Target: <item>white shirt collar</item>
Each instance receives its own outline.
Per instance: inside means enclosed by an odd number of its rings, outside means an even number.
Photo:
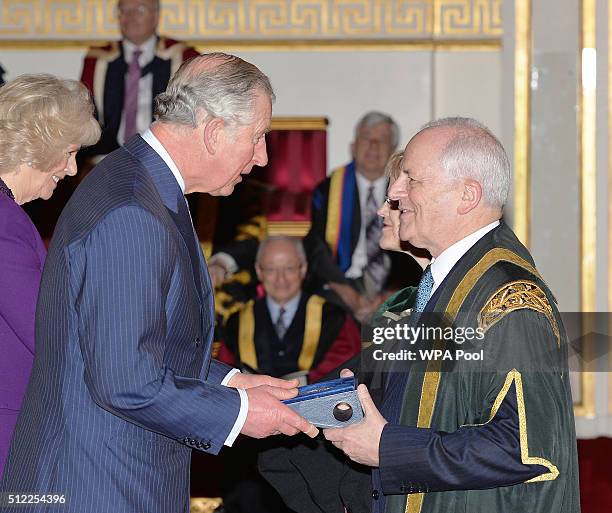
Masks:
[[[284,310],[284,321],[286,328],[290,325],[297,311],[301,297],[301,292],[300,292],[290,300],[283,306]],[[273,324],[277,321],[279,313],[281,306],[276,302],[270,298],[270,296],[266,295],[266,302]]]
[[[355,173],[358,188],[359,186],[360,193],[363,192],[363,196],[364,200],[367,200],[367,193],[370,187],[373,186],[375,198],[379,199],[380,195],[384,196],[386,192],[387,182],[387,177],[383,175],[375,180],[371,181],[358,172]]]
[[[445,250],[436,258],[432,259],[431,265],[430,269],[434,280],[434,285],[431,293],[432,295],[461,257],[487,233],[492,230],[500,224],[499,219],[470,234]]]
[[[156,52],[157,40],[157,36],[153,35],[143,43],[138,46],[126,39],[122,39],[122,43],[124,52],[124,58],[127,63],[130,63],[134,52],[137,48],[141,50],[141,54],[139,60],[141,67],[153,60]]]
[[[141,136],[151,147],[164,161],[168,166],[175,177],[183,193],[185,193],[185,183],[179,170],[167,151],[150,129],[147,129]]]

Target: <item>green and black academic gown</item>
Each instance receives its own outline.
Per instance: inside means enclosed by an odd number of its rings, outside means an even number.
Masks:
[[[445,317],[423,316],[424,322],[432,326],[447,327],[480,330],[483,338],[462,346],[438,334],[433,341],[418,341],[417,348],[451,349],[453,359],[413,363],[408,373],[401,378],[403,391],[394,405],[391,394],[383,399],[381,411],[390,422],[384,428],[380,444],[380,467],[373,472],[374,489],[380,486],[380,498],[373,501],[373,510],[389,513],[510,512],[527,511],[531,513],[577,513],[579,509],[578,471],[573,413],[567,365],[567,338],[553,297],[537,271],[529,254],[504,222],[488,233],[459,260],[431,299],[426,308]],[[457,348],[482,355],[482,360],[468,362],[457,358]]]
[[[374,491],[369,486],[369,468],[348,463],[348,459],[323,440],[296,443],[292,450],[269,452],[261,462],[265,475],[295,512],[304,513],[319,511],[330,513],[383,511],[387,513],[423,512],[511,513],[577,513],[579,509],[578,472],[572,407],[567,371],[567,340],[553,297],[535,269],[530,255],[504,223],[477,242],[457,263],[431,299],[428,309],[448,316],[455,327],[481,328],[485,335],[479,347],[464,345],[466,351],[483,350],[483,360],[473,365],[444,361],[442,369],[433,364],[413,363],[404,378],[395,411],[389,411],[389,390],[380,391],[390,380],[384,372],[368,376],[369,389],[377,405],[390,423],[384,428],[380,445],[380,467],[373,470]],[[397,322],[411,322],[405,315],[414,297],[414,290],[406,289],[381,309],[395,314]],[[363,377],[364,360],[372,357],[374,345],[360,355],[362,361],[347,365]],[[394,317],[383,315],[379,322],[388,328]],[[454,342],[447,340],[444,346],[453,349]]]
[[[378,308],[373,317],[371,322],[372,326],[383,326],[392,322],[397,321],[407,314],[413,308],[416,299],[417,287],[411,286],[400,289],[387,298]]]

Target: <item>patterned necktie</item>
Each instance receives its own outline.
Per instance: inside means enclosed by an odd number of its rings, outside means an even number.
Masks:
[[[366,273],[373,283],[374,291],[379,292],[382,290],[387,272],[385,268],[384,255],[379,245],[380,238],[382,233],[382,220],[377,213],[379,206],[376,201],[374,194],[374,186],[370,186],[368,193],[366,204],[366,242],[367,264]]]
[[[287,330],[283,318],[285,311],[285,310],[282,306],[279,311],[278,317],[275,325],[275,329],[278,336],[279,340],[282,340]]]
[[[430,298],[434,283],[433,277],[431,271],[430,265],[428,265],[424,271],[421,278],[417,291],[415,307],[415,312],[423,312]]]
[[[133,54],[132,59],[129,65],[125,85],[124,107],[125,123],[124,142],[137,133],[136,123],[138,108],[138,95],[139,81],[141,77],[141,68],[139,62],[139,58],[142,53],[140,49],[136,49]]]

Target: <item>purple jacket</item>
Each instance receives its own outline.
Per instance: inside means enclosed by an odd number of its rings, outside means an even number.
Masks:
[[[34,334],[36,302],[46,251],[40,236],[27,214],[18,204],[0,191],[0,478],[1,478],[12,434],[26,389],[32,365],[34,350]]]

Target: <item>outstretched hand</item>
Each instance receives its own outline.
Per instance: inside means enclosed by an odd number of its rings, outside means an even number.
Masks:
[[[319,430],[313,425],[280,401],[295,397],[298,393],[296,388],[289,389],[266,385],[247,388],[248,404],[247,418],[241,432],[245,435],[255,438],[262,438],[277,434],[293,435],[302,432],[313,438],[317,436]]]
[[[360,422],[344,428],[331,428],[323,430],[326,439],[332,442],[334,446],[341,450],[352,460],[358,463],[374,467],[379,467],[379,448],[382,431],[387,422],[377,409],[365,385],[359,384],[357,391],[358,397],[364,412],[364,419]]]

